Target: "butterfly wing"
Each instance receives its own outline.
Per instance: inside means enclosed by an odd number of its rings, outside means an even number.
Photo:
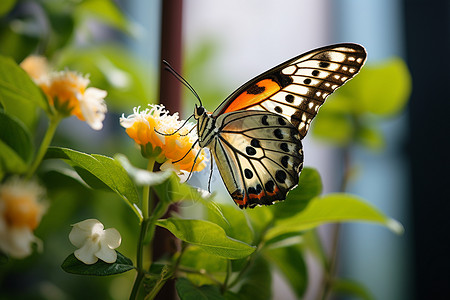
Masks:
[[[228,190],[233,199],[241,208],[252,207],[259,205],[269,205],[277,201],[285,199],[288,191],[297,186],[300,172],[303,166],[303,159],[302,146],[297,128],[280,115],[269,112],[243,110],[223,114],[216,119],[217,137],[208,146],[213,154],[221,175]]]
[[[273,68],[248,82],[231,94],[213,113],[213,118],[225,113],[242,110],[255,110],[271,112],[282,115],[293,125],[298,129],[302,140],[309,129],[311,121],[315,116],[327,97],[346,82],[357,74],[366,60],[366,50],[360,45],[347,43],[332,45],[317,49],[301,55]]]

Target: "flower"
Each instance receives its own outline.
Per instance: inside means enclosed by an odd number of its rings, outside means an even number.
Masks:
[[[135,142],[141,146],[141,152],[147,157],[154,157],[158,162],[162,164],[161,170],[173,169],[179,175],[185,175],[192,171],[201,171],[206,165],[206,158],[205,151],[196,144],[193,146],[198,138],[196,133],[193,129],[194,125],[191,123],[178,120],[178,113],[170,115],[163,105],[157,105],[149,104],[149,108],[139,112],[140,107],[134,108],[133,114],[125,118],[123,114],[120,120],[121,125],[125,128],[127,133]],[[195,166],[193,166],[196,156]]]
[[[43,82],[47,80],[48,75],[50,72],[50,70],[47,59],[45,57],[36,55],[31,55],[26,58],[20,63],[20,67],[25,70],[34,81],[39,85]]]
[[[115,228],[111,228],[104,230],[104,225],[96,219],[88,219],[72,225],[72,229],[69,235],[69,239],[73,245],[80,248],[74,252],[76,258],[86,264],[94,264],[100,259],[108,263],[114,263],[117,259],[117,254],[114,249],[120,246],[121,242],[121,237],[119,232]]]
[[[46,210],[46,206],[42,200],[44,193],[44,189],[35,182],[21,180],[17,176],[0,185],[0,250],[9,255],[16,258],[24,258],[32,253],[32,244],[37,243],[39,247],[41,242],[38,238],[34,236],[33,232],[39,224],[43,214]]]
[[[44,57],[34,56],[30,56],[21,63],[21,66],[44,92],[47,96],[50,106],[54,107],[56,111],[65,116],[74,115],[78,117],[81,121],[86,121],[89,126],[95,130],[100,130],[103,126],[103,122],[107,108],[104,99],[107,95],[106,91],[91,87],[87,88],[90,82],[88,78],[76,72],[68,70],[60,71],[49,71],[48,63]]]

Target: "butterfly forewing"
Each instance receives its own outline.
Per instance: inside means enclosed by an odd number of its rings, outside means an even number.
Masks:
[[[362,46],[355,44],[338,44],[317,49],[294,58],[264,73],[248,82],[234,92],[211,114],[197,115],[198,125],[199,145],[210,149],[227,188],[234,201],[242,208],[260,205],[269,205],[277,201],[285,199],[288,192],[298,184],[299,174],[303,166],[303,156],[301,140],[307,134],[312,120],[327,97],[359,72],[366,59],[366,51]]]
[[[288,61],[270,70],[250,81],[232,94],[217,108],[213,115],[219,115],[223,113],[239,110],[261,110],[281,114],[297,128],[302,138],[307,134],[312,120],[327,97],[359,72],[366,59],[366,51],[362,46],[355,44],[337,44],[312,51]]]

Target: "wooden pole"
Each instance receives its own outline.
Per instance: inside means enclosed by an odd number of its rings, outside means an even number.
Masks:
[[[182,65],[182,0],[162,0],[162,11],[161,34],[160,67],[160,88],[159,95],[160,103],[165,105],[172,115],[175,112],[179,112],[181,108],[181,83],[171,74],[164,70],[163,60],[166,60],[176,70],[181,73]]]
[[[160,49],[160,72],[159,101],[168,109],[170,113],[180,112],[181,106],[181,84],[173,75],[164,70],[163,60],[169,62],[175,70],[181,72],[182,66],[182,0],[162,0],[162,6],[161,30]],[[155,233],[153,248],[153,262],[165,255],[170,255],[176,252],[177,244],[178,240],[169,232],[157,226]],[[155,299],[162,300],[169,300],[176,299],[175,280],[168,280]],[[176,210],[176,206],[172,205],[168,212]]]

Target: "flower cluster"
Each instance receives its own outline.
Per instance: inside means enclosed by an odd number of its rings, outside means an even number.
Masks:
[[[42,200],[44,193],[43,188],[33,181],[24,181],[18,178],[13,178],[0,185],[0,250],[9,255],[16,258],[23,258],[31,254],[32,250],[32,244],[41,242],[34,236],[33,232],[39,224],[42,216],[46,210],[46,206]]]
[[[192,130],[194,125],[188,122],[185,125],[183,121],[178,120],[178,113],[170,115],[163,105],[155,105],[149,104],[149,107],[141,112],[139,107],[133,109],[133,114],[127,117],[123,115],[120,119],[121,125],[125,128],[128,135],[139,145],[144,156],[153,158],[160,163],[162,163],[161,170],[172,169],[180,175],[184,175],[192,171],[201,171],[206,165],[206,158],[205,151],[200,148],[197,144],[193,146],[197,139],[197,134]]]
[[[92,87],[87,88],[90,82],[88,78],[70,70],[58,71],[50,71],[47,61],[43,57],[35,56],[30,56],[21,63],[21,66],[44,92],[47,95],[50,106],[54,107],[56,111],[64,115],[76,115],[81,121],[86,121],[89,126],[96,130],[102,129],[103,125],[102,123],[105,117],[107,110],[104,100],[108,92]]]

